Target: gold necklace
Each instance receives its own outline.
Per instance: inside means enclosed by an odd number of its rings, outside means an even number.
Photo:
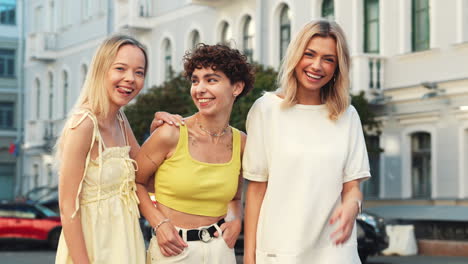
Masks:
[[[229,124],[228,124],[223,128],[221,132],[217,133],[213,133],[204,128],[203,127],[199,122],[197,116],[196,118],[196,122],[201,130],[208,134],[209,135],[213,137],[220,137],[224,135],[227,131],[227,129],[229,126]]]

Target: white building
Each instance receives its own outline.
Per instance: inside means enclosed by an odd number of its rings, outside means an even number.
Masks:
[[[373,0],[176,0],[110,0],[106,1],[25,0],[26,45],[25,82],[27,96],[25,106],[24,176],[21,181],[24,190],[43,185],[56,185],[57,177],[52,167],[52,158],[47,150],[53,144],[67,112],[77,97],[93,52],[102,39],[114,32],[125,32],[133,34],[148,47],[150,67],[146,87],[162,83],[172,68],[177,72],[182,70],[182,55],[199,42],[211,44],[220,42],[227,43],[241,50],[254,61],[277,68],[291,35],[298,31],[304,23],[322,16],[334,19],[343,27],[347,35],[353,61],[352,76],[352,93],[364,91],[379,111],[383,123],[382,134],[373,138],[373,143],[385,150],[381,154],[371,156],[374,178],[363,186],[368,198],[427,203],[465,203],[468,196],[468,114],[463,106],[468,103],[468,0],[441,1],[431,0],[401,0],[395,1]]]
[[[20,42],[21,30],[21,21],[20,17],[21,7],[17,5],[15,0],[0,0],[0,200],[14,198],[14,190],[16,175],[19,175],[21,167],[18,156],[10,153],[16,147],[13,145],[19,143],[21,138],[22,123],[22,73],[21,69],[22,55]]]

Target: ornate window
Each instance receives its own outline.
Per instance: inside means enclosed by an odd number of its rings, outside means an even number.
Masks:
[[[41,84],[39,79],[37,77],[35,81],[36,97],[36,119],[38,119],[38,121],[41,117]]]
[[[379,0],[365,0],[364,19],[364,51],[367,53],[379,53]]]
[[[412,51],[419,51],[429,49],[430,39],[430,28],[429,5],[429,0],[413,0],[412,3]]]
[[[225,20],[222,24],[221,35],[221,39],[220,43],[226,45],[226,46],[230,46],[230,42],[232,39],[232,31],[229,25]]]
[[[323,0],[322,5],[322,17],[327,19],[330,20],[334,20],[334,0]]]
[[[163,50],[164,58],[164,62],[163,60],[164,68],[164,72],[165,80],[169,80],[172,75],[172,49],[171,44],[169,39],[166,39],[164,42],[163,46],[164,52]]]
[[[411,134],[411,166],[412,188],[412,193],[414,198],[431,198],[431,135],[426,132],[419,132]]]
[[[52,120],[53,116],[53,107],[54,89],[54,77],[52,73],[50,71],[48,75],[49,77],[49,91],[48,105],[49,103],[48,110],[48,116],[49,120]]]
[[[248,59],[250,63],[251,61],[252,63],[253,59],[254,43],[255,27],[253,22],[251,16],[247,16],[244,23],[243,30],[243,51],[245,55]]]
[[[279,28],[280,34],[280,59],[282,59],[286,53],[287,48],[291,39],[291,12],[288,6],[284,5],[281,11],[280,16],[280,30]]]
[[[200,42],[200,35],[198,31],[197,30],[193,30],[195,31],[192,31],[191,36],[191,48],[194,50]]]
[[[68,75],[67,71],[63,71],[63,109],[63,116],[66,117],[68,109],[68,104],[69,88],[69,84]]]

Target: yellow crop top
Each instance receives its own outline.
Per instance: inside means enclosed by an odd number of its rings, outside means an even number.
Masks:
[[[227,213],[227,209],[228,203],[232,200],[236,193],[238,186],[238,181],[241,168],[241,145],[240,132],[236,129],[232,127],[233,137],[233,147],[231,160],[226,163],[207,163],[198,161],[192,158],[188,148],[188,131],[186,126],[180,126],[180,134],[177,146],[173,155],[162,163],[155,174],[155,197],[158,202],[168,207],[181,212],[198,215],[217,217],[221,216]]]

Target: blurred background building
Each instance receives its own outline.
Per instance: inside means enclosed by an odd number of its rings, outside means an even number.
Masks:
[[[19,113],[24,110],[24,136],[21,142],[21,155],[24,159],[23,172],[16,174],[16,196],[35,187],[58,184],[51,149],[63,124],[64,119],[78,95],[94,51],[102,39],[115,32],[124,32],[134,35],[147,46],[150,66],[145,87],[160,84],[170,77],[171,70],[182,71],[182,55],[201,41],[208,44],[225,43],[243,51],[251,60],[277,69],[291,37],[307,22],[315,18],[324,17],[335,20],[342,26],[347,35],[352,58],[352,94],[364,91],[382,123],[382,131],[371,138],[371,144],[381,148],[383,152],[370,155],[373,178],[363,186],[368,204],[402,203],[423,204],[468,204],[468,0],[439,1],[435,0],[235,0],[98,0],[29,0],[1,1],[0,48],[0,140],[1,146],[0,181],[9,182],[15,169],[15,158],[6,154],[3,148],[18,137],[17,129],[21,128]],[[14,6],[25,6],[22,15],[16,14],[16,25],[8,12],[8,6]],[[25,102],[19,103],[19,92],[24,85]],[[21,46],[24,41],[24,64],[21,60]],[[22,31],[16,27],[24,22]]]
[[[15,0],[0,0],[0,199],[13,199],[15,192],[15,185],[16,175],[20,175],[21,168],[18,156],[20,145],[22,126],[23,125],[21,116],[23,104],[22,99],[22,78],[21,63],[22,59],[20,22],[17,18],[18,7]]]

